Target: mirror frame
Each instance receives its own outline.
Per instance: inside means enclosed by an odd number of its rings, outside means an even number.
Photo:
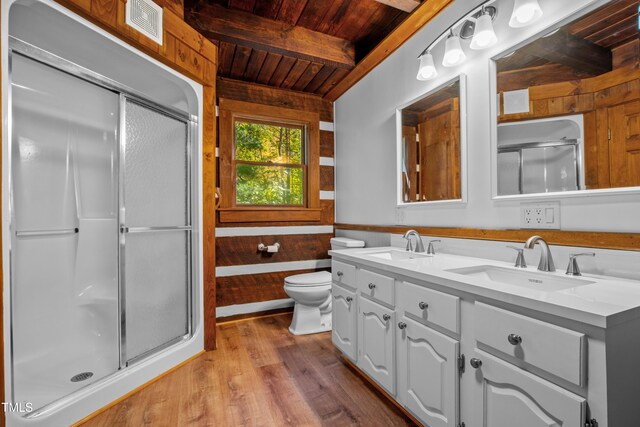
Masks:
[[[431,206],[459,204],[466,204],[467,200],[467,83],[465,73],[460,73],[417,97],[397,107],[395,111],[396,119],[396,203],[398,208],[407,208],[425,206]],[[407,202],[403,201],[402,164],[402,110],[416,102],[425,98],[456,82],[459,81],[460,89],[459,88],[460,134],[460,190],[461,198],[457,199],[425,201]]]
[[[497,69],[496,61],[507,56],[521,48],[551,32],[588,14],[609,3],[614,0],[597,0],[587,6],[559,20],[555,21],[548,26],[538,31],[531,36],[503,50],[489,59],[489,92],[490,121],[491,199],[495,201],[528,201],[597,196],[636,195],[640,194],[640,186],[577,190],[540,193],[505,195],[498,195],[498,180],[497,159],[498,141],[497,143],[498,125]]]

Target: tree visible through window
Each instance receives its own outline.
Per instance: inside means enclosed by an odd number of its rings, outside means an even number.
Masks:
[[[305,202],[305,177],[306,173],[305,150],[305,128],[302,126],[245,119],[236,119],[234,123],[235,145],[236,205],[284,205],[303,206]]]

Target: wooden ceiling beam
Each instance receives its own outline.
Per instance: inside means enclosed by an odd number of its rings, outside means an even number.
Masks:
[[[337,67],[350,69],[355,66],[355,47],[353,43],[343,39],[279,21],[269,19],[241,11],[228,9],[215,3],[201,6],[196,10],[186,11],[184,20],[210,40],[218,40],[299,59],[307,60]]]
[[[216,95],[221,98],[225,98],[268,105],[305,111],[312,111],[320,113],[320,120],[324,121],[333,122],[333,104],[320,96],[286,89],[280,89],[269,86],[230,79],[217,77]]]
[[[587,40],[571,35],[563,29],[546,37],[540,38],[522,49],[528,54],[542,58],[556,64],[564,65],[572,68],[581,73],[587,73],[593,76],[599,75],[608,72],[612,70],[612,54],[610,50],[597,45]]]
[[[426,0],[410,15],[392,32],[380,43],[342,80],[331,89],[324,97],[332,102],[337,99],[390,55],[419,30],[436,16],[446,7],[454,1],[452,0]],[[421,52],[415,52],[416,57]]]
[[[416,8],[420,5],[420,1],[416,0],[375,0],[376,2],[387,5],[396,9],[398,9],[408,13],[410,13]]]

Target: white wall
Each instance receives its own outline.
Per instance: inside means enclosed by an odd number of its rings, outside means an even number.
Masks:
[[[457,0],[389,57],[335,102],[336,152],[336,222],[366,224],[399,224],[433,226],[496,228],[519,228],[520,201],[492,201],[490,99],[495,95],[490,92],[489,58],[529,38],[551,24],[564,19],[583,7],[593,7],[603,4],[602,0],[574,0],[570,1],[538,0],[545,13],[542,20],[528,28],[512,29],[503,24],[498,30],[499,44],[486,51],[476,52],[466,48],[467,61],[457,68],[444,69],[440,65],[438,78],[428,82],[416,81],[417,57],[421,51],[460,17],[482,2],[481,0]],[[459,73],[465,73],[467,77],[468,172],[468,201],[465,205],[427,206],[396,208],[395,108],[438,86]],[[561,199],[561,228],[567,230],[615,231],[640,232],[640,194],[630,195],[588,195]],[[508,21],[513,3],[511,0],[501,0],[498,21]],[[435,50],[436,62],[441,61],[442,53]]]

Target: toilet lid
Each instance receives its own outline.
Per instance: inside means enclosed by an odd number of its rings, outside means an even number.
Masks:
[[[290,276],[285,278],[285,284],[289,285],[300,286],[317,286],[331,284],[332,276],[330,272],[326,271],[320,271],[322,272],[317,272],[301,274]]]

